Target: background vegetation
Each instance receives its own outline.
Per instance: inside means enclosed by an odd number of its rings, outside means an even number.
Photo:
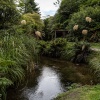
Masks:
[[[59,4],[59,8],[55,15],[47,18],[43,20],[41,20],[39,9],[34,1],[35,0],[1,0],[0,3],[0,98],[4,100],[6,100],[6,90],[10,85],[14,85],[19,82],[23,79],[25,74],[24,75],[25,70],[31,69],[30,71],[35,68],[34,67],[34,63],[37,59],[37,54],[50,57],[67,59],[72,61],[76,63],[89,63],[91,67],[91,69],[95,69],[95,71],[98,75],[99,78],[100,76],[100,53],[98,52],[91,52],[90,47],[92,45],[87,42],[98,42],[97,44],[93,43],[91,48],[95,48],[100,47],[100,1],[96,0],[61,0],[61,1],[60,5],[59,2],[54,5]],[[67,30],[68,33],[65,38],[57,38],[55,39],[53,38],[55,30]],[[98,98],[98,89],[99,85],[97,87],[89,88],[97,91],[96,97]],[[42,35],[40,36],[44,35],[45,33],[45,37],[40,38],[44,40],[38,40],[37,36]],[[92,20],[87,20],[87,18],[89,18]],[[81,31],[85,30],[85,33]],[[35,33],[37,32],[38,34]]]
[[[68,41],[74,41],[75,43],[76,39],[81,40],[83,39],[82,30],[86,29],[87,31],[88,29],[87,39],[85,40],[92,41],[96,41],[94,42],[100,41],[99,38],[100,40],[100,30],[99,26],[100,22],[100,16],[99,12],[100,8],[100,1],[96,0],[72,0],[74,1],[70,0],[62,0],[59,7],[58,11],[56,13],[53,17],[53,19],[51,19],[51,17],[46,19],[48,22],[48,26],[52,24],[51,23],[53,24],[51,28],[45,33],[47,34],[51,34],[51,31],[49,31],[50,29],[55,30],[67,30],[68,32],[68,33],[67,37]],[[86,17],[90,17],[91,18],[91,22],[87,22],[86,19]],[[73,27],[76,25],[78,25],[78,29],[75,31],[74,32]],[[51,21],[49,20],[50,18],[51,20]]]

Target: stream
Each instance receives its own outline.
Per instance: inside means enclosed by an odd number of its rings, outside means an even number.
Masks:
[[[95,75],[92,72],[88,67],[87,65],[76,65],[70,62],[55,59],[47,58],[43,58],[42,57],[41,62],[39,62],[38,68],[34,70],[30,73],[26,73],[26,76],[24,81],[19,85],[15,88],[13,88],[13,87],[8,90],[7,96],[7,100],[52,100],[60,93],[67,91],[69,86],[71,86],[71,84],[76,83],[83,85],[90,85],[95,84],[97,83],[97,79],[95,79]]]

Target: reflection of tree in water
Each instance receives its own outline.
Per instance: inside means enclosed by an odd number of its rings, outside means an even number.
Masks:
[[[42,98],[44,94],[43,91],[38,91],[40,92],[37,92],[38,97],[41,98]]]
[[[87,84],[91,85],[91,80],[93,83],[93,84],[97,83],[96,79],[95,79],[93,74],[92,73],[89,68],[88,69],[86,65],[82,65],[78,66],[70,63],[68,66],[69,67],[65,67],[60,70],[61,72],[61,80],[63,84],[64,82],[65,86],[68,85],[72,84],[73,83],[79,83],[84,85]]]
[[[54,68],[54,70],[55,70],[59,73],[61,78],[61,82],[66,86],[69,86],[73,83],[89,84],[91,84],[91,81],[93,81],[93,85],[94,84],[98,82],[95,80],[98,80],[94,78],[94,76],[90,70],[86,65],[82,65],[82,64],[77,66],[77,65],[74,64],[70,62],[62,61],[57,59],[45,58],[41,58],[45,60],[42,60],[42,64],[46,64],[49,65],[49,66]]]
[[[37,69],[32,72],[31,73],[29,72],[26,74],[27,76],[25,80],[26,81],[27,79],[28,83],[27,86],[30,87],[36,86],[38,82],[37,81],[37,77],[39,77],[41,73],[41,71]]]

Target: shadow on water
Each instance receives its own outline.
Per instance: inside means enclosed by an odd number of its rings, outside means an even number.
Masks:
[[[16,89],[9,89],[8,93],[7,100],[51,100],[55,97],[60,93],[67,91],[67,87],[71,85],[73,83],[79,83],[83,85],[90,84],[96,84],[97,81],[92,73],[88,67],[89,66],[84,65],[80,65],[78,66],[72,63],[49,58],[42,58],[42,59],[39,65],[39,69],[32,72],[33,73],[28,73],[26,74],[26,78],[22,84]]]

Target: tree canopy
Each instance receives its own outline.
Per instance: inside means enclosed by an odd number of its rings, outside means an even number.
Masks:
[[[100,7],[100,1],[96,0],[61,0],[61,2],[58,10],[55,15],[54,15],[52,28],[57,29],[65,29],[69,32],[69,36],[75,38],[80,38],[80,40],[82,36],[81,32],[82,34],[82,29],[88,29],[88,30],[90,34],[87,36],[92,37],[93,33],[96,32],[95,34],[96,34],[95,36],[99,38],[100,37],[99,30],[100,18],[99,14],[100,15],[99,11]],[[85,17],[91,17],[92,21],[91,23],[87,23],[85,20]],[[74,25],[79,25],[78,31],[74,31],[73,29]]]
[[[25,5],[25,13],[30,13],[37,12],[38,14],[39,10],[39,7],[38,9],[37,5],[34,0],[26,0]]]
[[[14,0],[1,0],[0,3],[0,27],[1,29],[6,28],[12,25],[13,24],[17,23],[18,20],[20,16],[20,14],[16,8],[16,4],[15,4]]]

